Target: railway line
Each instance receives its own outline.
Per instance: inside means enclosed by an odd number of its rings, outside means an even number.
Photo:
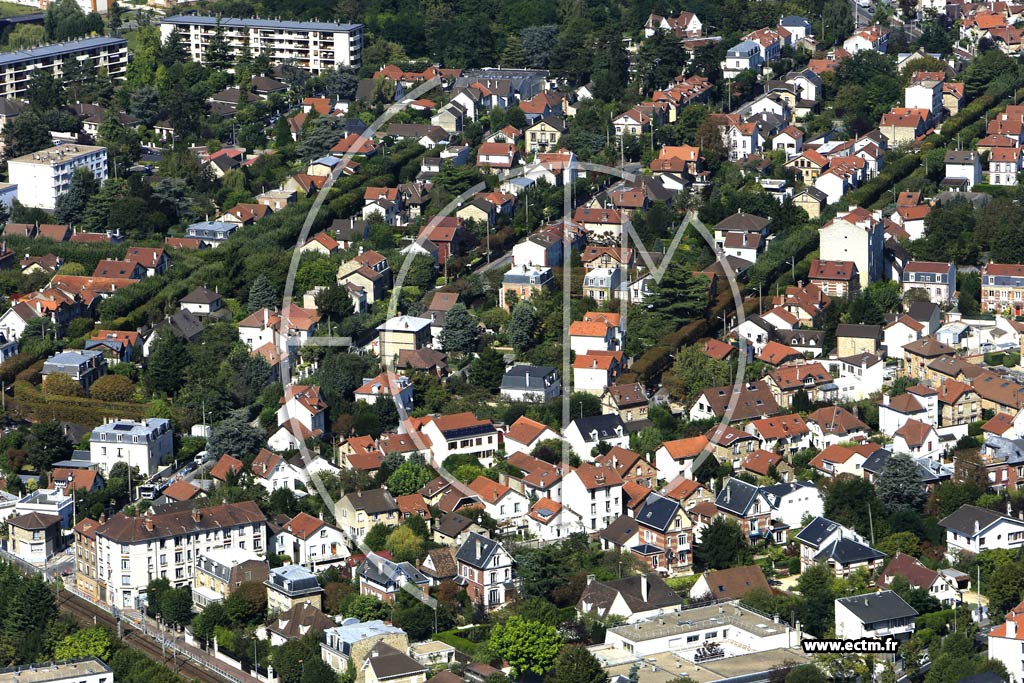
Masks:
[[[238,683],[238,679],[231,678],[219,674],[192,661],[184,654],[175,655],[172,648],[163,649],[159,643],[137,630],[133,625],[121,624],[122,642],[142,652],[152,659],[166,666],[187,680],[199,681],[203,683]],[[84,626],[101,625],[118,633],[118,619],[99,607],[67,591],[60,591],[57,596],[58,608],[73,617]]]

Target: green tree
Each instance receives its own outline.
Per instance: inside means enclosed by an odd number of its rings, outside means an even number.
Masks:
[[[54,462],[70,458],[72,451],[72,447],[66,436],[60,423],[55,421],[47,421],[34,424],[30,427],[25,446],[28,453],[28,462],[40,472],[48,471]]]
[[[207,44],[204,56],[204,60],[209,68],[215,71],[224,71],[232,66],[232,60],[230,52],[230,46],[225,36],[225,31],[219,19],[218,20],[214,32]]]
[[[31,72],[25,96],[34,109],[41,111],[58,109],[66,106],[66,94],[62,82],[55,78],[51,72],[45,69],[36,69]]]
[[[562,638],[554,627],[524,620],[518,616],[512,616],[505,623],[494,626],[489,639],[489,649],[496,655],[509,662],[516,677],[531,673],[542,676],[554,665],[562,644]]]
[[[916,557],[920,556],[921,552],[920,540],[914,532],[908,531],[903,531],[891,534],[880,540],[875,547],[880,551],[891,557],[900,552]]]
[[[74,171],[67,191],[62,194],[57,198],[55,208],[55,217],[58,222],[75,225],[80,222],[84,217],[89,198],[99,191],[100,184],[87,167],[80,167]]]
[[[390,551],[396,562],[414,562],[422,556],[425,542],[409,528],[401,525],[395,529],[389,534],[384,547]]]
[[[563,649],[547,679],[551,683],[607,683],[608,677],[601,664],[584,645],[570,644]]]
[[[834,626],[834,601],[836,597],[833,588],[834,576],[826,565],[819,563],[809,568],[801,574],[797,584],[797,589],[806,602],[805,621],[805,630],[815,636],[823,637],[827,631]]]
[[[256,582],[244,582],[233,588],[231,593],[224,601],[225,613],[233,624],[257,625],[264,622],[267,612],[267,592],[263,584]]]
[[[792,668],[786,676],[785,683],[827,683],[828,680],[816,666],[812,664],[803,664]]]
[[[335,323],[339,323],[354,314],[353,302],[346,288],[334,282],[318,292],[315,298],[316,307],[319,313]]]
[[[449,353],[462,355],[472,352],[478,343],[479,335],[479,324],[475,317],[471,315],[463,303],[455,303],[445,316],[445,323],[441,333],[440,339],[443,350]]]
[[[896,453],[891,456],[879,477],[875,488],[877,497],[881,500],[887,512],[892,513],[902,510],[921,511],[927,499],[927,491],[921,482],[917,464],[908,454]]]
[[[93,627],[80,630],[67,636],[54,647],[54,659],[65,660],[90,657],[95,657],[105,661],[109,661],[113,642],[110,631],[100,627]]]
[[[508,343],[519,353],[523,353],[533,346],[539,327],[539,320],[535,306],[528,301],[520,300],[514,305],[508,325]]]
[[[680,49],[679,39],[670,32],[659,31],[648,39],[644,40],[637,54],[637,65],[636,72],[640,79],[642,93],[648,94],[659,88],[668,87],[674,78],[682,72],[688,61],[689,55],[685,49]],[[621,45],[621,39],[616,41]]]
[[[991,613],[995,615],[1003,615],[1022,601],[1024,597],[1024,564],[1017,562],[1000,565],[992,573],[988,581],[988,587],[985,591],[989,600]]]
[[[84,389],[80,383],[67,374],[60,372],[56,372],[46,376],[42,383],[42,388],[45,393],[56,396],[81,397],[85,395]]]
[[[864,478],[850,475],[840,475],[833,480],[826,496],[824,508],[824,516],[838,523],[853,529],[867,537],[870,533],[871,522],[868,511],[870,507],[876,519],[881,519],[881,506],[876,496],[874,487]]]
[[[367,532],[364,538],[366,544],[371,550],[378,551],[384,549],[388,538],[391,532],[390,527],[382,523],[376,523]]]
[[[38,46],[45,42],[45,31],[44,27],[32,24],[17,24],[8,35],[6,46],[7,50],[20,50]]]
[[[711,569],[724,569],[749,563],[753,557],[749,546],[739,526],[735,521],[721,517],[716,517],[702,533],[701,542],[695,547],[695,557],[702,566]]]
[[[94,381],[88,391],[92,397],[101,401],[130,401],[135,395],[135,386],[130,379],[121,375],[105,375]]]
[[[146,389],[152,393],[162,393],[174,396],[184,384],[185,378],[182,369],[187,367],[189,362],[188,350],[183,340],[173,333],[169,327],[165,327],[156,332],[157,336],[149,356],[143,383]]]
[[[500,354],[488,345],[480,352],[478,357],[472,361],[469,367],[469,377],[472,384],[486,388],[495,392],[500,386],[504,376],[505,368],[504,360]]]
[[[414,493],[420,489],[434,477],[433,472],[425,466],[410,460],[405,462],[394,471],[387,480],[388,489],[394,495],[406,495]]]
[[[377,619],[388,619],[390,615],[390,609],[388,605],[372,595],[353,595],[343,601],[341,612],[343,616],[357,618],[361,621],[369,621]]]
[[[234,415],[213,425],[208,444],[208,450],[215,454],[230,454],[242,459],[255,455],[263,446],[265,442],[265,435],[242,418]]]
[[[275,309],[280,306],[281,300],[276,288],[267,276],[261,273],[256,278],[253,282],[249,290],[248,297],[248,311],[253,312],[262,308],[266,308]]]

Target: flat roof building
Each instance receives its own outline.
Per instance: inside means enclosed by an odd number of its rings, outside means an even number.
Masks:
[[[18,199],[24,206],[54,210],[57,198],[69,190],[73,174],[80,168],[87,168],[101,184],[108,178],[107,151],[105,147],[74,144],[61,144],[8,160],[10,182],[18,187]],[[3,83],[3,73],[0,69],[0,83]]]
[[[104,68],[114,81],[124,78],[128,63],[128,45],[126,39],[98,36],[9,52],[0,53],[0,97],[7,98],[21,97],[26,93],[32,71],[39,69],[49,70],[58,79],[62,77],[64,60],[72,58],[92,60],[95,69]]]
[[[232,57],[237,58],[246,44],[254,56],[267,55],[274,64],[289,63],[316,74],[341,67],[358,68],[361,64],[363,25],[325,22],[286,21],[252,18],[221,18],[209,16],[189,16],[179,15],[166,18],[161,23],[161,38],[165,42],[173,31],[177,30],[192,61],[204,63],[209,39],[220,32],[228,44]]]

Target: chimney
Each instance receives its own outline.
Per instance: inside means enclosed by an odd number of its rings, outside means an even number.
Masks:
[[[592,574],[588,574],[587,577],[586,581],[586,585],[590,585],[596,580],[596,576]]]
[[[883,394],[883,397],[882,402],[883,406],[888,406],[890,403],[890,396],[887,394]]]
[[[482,557],[482,544],[480,538],[476,538],[476,557],[479,561]]]
[[[105,524],[107,519],[106,516],[105,512],[101,512],[101,514],[99,517],[98,521],[100,525],[101,525]]]
[[[150,532],[154,532],[154,525],[153,521],[151,517],[147,516],[144,522],[145,527],[146,531]]]
[[[193,508],[192,511],[192,520],[197,523],[201,520],[201,514],[198,508]]]
[[[1007,499],[1006,510],[1006,515],[1008,516],[1012,516],[1013,512],[1012,510],[1012,506],[1011,502]]]
[[[975,520],[974,527],[974,534],[976,535],[980,533],[980,522],[977,520]]]
[[[1007,616],[1009,617],[1006,621],[1006,638],[1016,638],[1016,628],[1017,626],[1015,617],[1016,617],[1015,613],[1011,611],[1011,613]]]
[[[648,577],[646,572],[640,575],[640,586],[642,601],[647,602],[648,600],[649,590]]]
[[[265,328],[269,326],[269,311],[266,307],[265,309],[264,307],[263,312],[264,324],[263,322],[264,328]]]

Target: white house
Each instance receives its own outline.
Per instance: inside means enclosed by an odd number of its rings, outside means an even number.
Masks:
[[[451,455],[462,454],[475,456],[486,467],[490,465],[498,448],[499,440],[497,430],[491,420],[481,420],[469,412],[426,418],[418,429],[429,438],[431,456],[435,464],[439,465]]]
[[[557,368],[549,366],[537,366],[525,364],[518,364],[508,368],[503,377],[500,387],[501,395],[514,401],[542,402],[557,398],[561,393],[561,385]]]
[[[526,496],[508,486],[495,481],[481,475],[471,482],[468,486],[479,498],[483,504],[485,513],[497,522],[503,533],[516,533],[526,526],[526,517],[530,509],[530,504]]]
[[[744,40],[727,50],[726,58],[721,65],[724,79],[734,79],[745,70],[753,70],[759,74],[764,64],[761,45],[753,40]]]
[[[930,301],[940,306],[949,305],[956,291],[956,264],[940,262],[910,261],[905,265],[901,282],[903,295],[914,289],[920,289],[926,292]]]
[[[854,402],[864,400],[876,392],[881,391],[885,380],[885,363],[880,357],[869,353],[862,353],[852,356],[828,361],[826,365],[833,378],[838,390],[837,398],[839,402]]]
[[[904,355],[903,350],[904,346],[920,339],[924,329],[924,325],[905,314],[900,316],[883,328],[883,345],[889,358],[903,359]]]
[[[973,150],[948,150],[945,156],[945,173],[946,181],[953,180],[967,181],[963,189],[970,190],[976,184],[980,183],[982,179],[981,173],[980,154]]]
[[[583,460],[592,460],[592,450],[603,442],[612,446],[629,447],[629,436],[625,429],[625,425],[618,414],[605,414],[574,419],[562,434],[574,452]]]
[[[543,540],[556,540],[577,533],[585,533],[586,529],[580,516],[552,499],[544,497],[539,499],[531,508],[527,520],[527,529],[533,537]]]
[[[560,440],[562,436],[546,425],[525,416],[520,417],[508,427],[504,435],[504,443],[506,455],[518,452],[529,454],[540,442],[548,440]]]
[[[885,569],[879,576],[877,580],[878,585],[885,588],[890,588],[893,580],[898,576],[905,578],[912,588],[922,589],[945,605],[955,605],[962,601],[962,593],[957,584],[950,576],[928,568],[915,558],[902,552],[897,552],[887,564]]]
[[[997,147],[990,150],[989,155],[989,183],[993,185],[1014,186],[1018,184],[1018,174],[1022,167],[1021,149],[1017,147]]]
[[[1013,608],[1006,616],[1005,622],[992,629],[988,636],[988,658],[1003,663],[1011,680],[1016,681],[1024,680],[1024,658],[1020,657],[1024,649],[1024,601]]]
[[[562,505],[580,517],[587,532],[592,533],[604,529],[622,514],[623,498],[622,494],[623,480],[615,469],[602,467],[589,463],[584,463],[579,467],[571,470],[564,476]]]
[[[710,443],[707,437],[703,435],[664,442],[654,453],[654,463],[660,478],[670,482],[681,476],[687,479],[694,479],[693,466],[698,457],[708,448]]]
[[[587,322],[583,321],[575,321],[569,326],[570,347],[573,353],[579,356],[596,351],[614,351],[617,347],[615,328],[606,322],[600,321]]]
[[[944,446],[934,426],[916,419],[908,419],[893,435],[892,446],[893,452],[907,453],[915,457],[920,456],[935,459],[943,452]]]
[[[677,611],[670,619],[657,619],[609,628],[604,642],[614,648],[613,656],[626,655],[633,658],[645,658],[664,653],[670,653],[689,662],[699,664],[704,661],[710,644],[714,644],[725,658],[799,647],[804,634],[783,623],[776,623],[770,618],[748,610],[737,601],[696,607]],[[720,659],[716,650],[715,659]]]
[[[961,551],[976,554],[987,549],[1009,549],[1020,548],[1024,541],[1024,521],[990,510],[970,505],[964,505],[938,523],[946,530],[947,556],[952,557]]]
[[[326,430],[326,417],[327,403],[321,396],[319,386],[290,385],[285,388],[285,394],[280,400],[280,407],[277,414],[278,426],[290,425],[295,432],[296,423],[301,426],[304,438],[322,435]],[[304,432],[309,432],[307,437]]]
[[[764,488],[765,493],[773,508],[773,518],[794,529],[799,528],[805,515],[822,516],[824,502],[821,493],[813,483],[808,481],[796,481],[787,483],[782,483]]]
[[[127,420],[113,420],[97,427],[90,433],[90,461],[98,466],[103,473],[108,475],[113,466],[122,461],[130,467],[138,467],[141,474],[147,477],[157,472],[165,458],[170,458],[173,452],[173,431],[170,420],[159,418],[148,418],[142,422]]]
[[[884,394],[879,409],[879,431],[885,434],[894,434],[911,419],[917,420],[929,424],[933,424],[928,408],[919,401],[917,397],[909,393],[905,393],[894,397]]]
[[[28,325],[35,321],[37,326],[42,322],[41,317],[35,310],[25,303],[16,303],[6,310],[0,318],[0,331],[6,340],[13,341],[18,340]]]
[[[837,599],[835,603],[835,637],[845,640],[856,640],[866,638],[876,638],[883,639],[894,638],[900,641],[905,641],[913,634],[915,627],[915,618],[919,613],[894,592],[888,590],[879,592]]]
[[[593,350],[586,353],[576,355],[573,362],[573,390],[598,395],[603,394],[606,388],[612,384],[624,368],[624,355],[623,351]]]
[[[305,566],[315,570],[343,561],[350,556],[344,533],[338,528],[303,511],[284,524],[274,538],[274,553],[288,556],[293,564]]]
[[[413,408],[413,383],[407,376],[395,374],[386,371],[373,378],[364,378],[364,384],[353,392],[355,400],[373,404],[380,400],[397,401],[407,412]]]

